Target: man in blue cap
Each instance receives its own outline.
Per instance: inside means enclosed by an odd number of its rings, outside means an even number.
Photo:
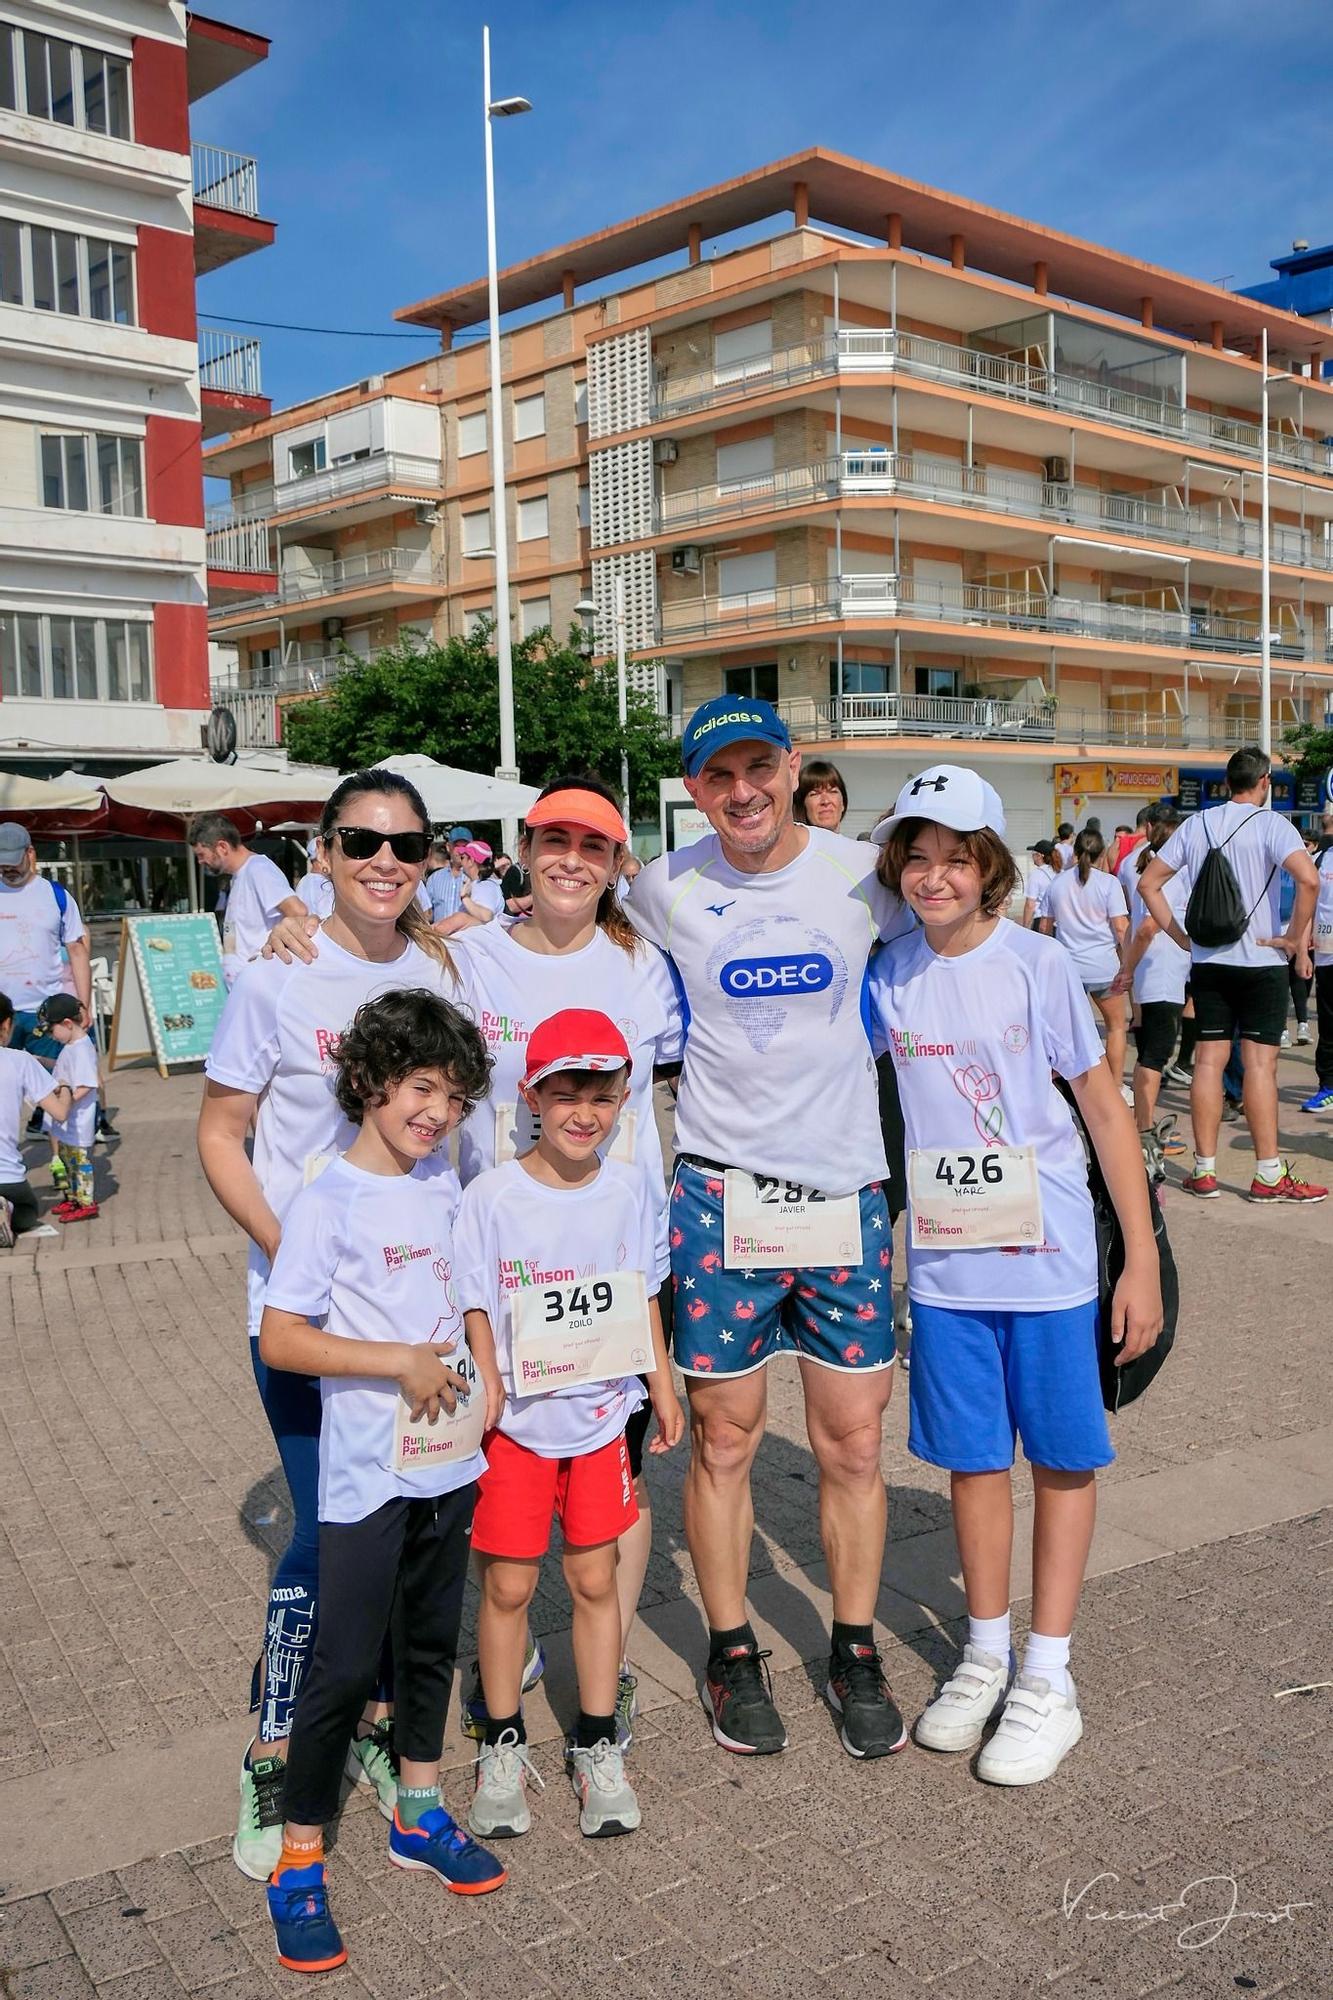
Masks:
[[[447,936],[459,929],[467,928],[472,921],[462,909],[462,894],[467,885],[462,869],[461,851],[472,839],[471,829],[463,825],[456,825],[450,830],[447,841],[447,863],[425,876],[425,887],[431,903],[431,917],[433,926]]]
[[[820,1521],[834,1605],[827,1692],[850,1755],[877,1758],[903,1747],[908,1737],[881,1668],[873,1627],[887,1522],[879,1448],[895,1358],[885,1160],[874,1063],[860,1005],[867,963],[878,940],[908,926],[902,905],[875,877],[876,849],[792,818],[801,759],[776,708],[759,698],[720,696],[696,709],[681,738],[686,789],[714,830],[701,841],[652,861],[637,877],[625,905],[639,931],[670,955],[690,1011],[677,1114],[678,1161],[670,1208],[675,1359],[688,1380],[694,1446],[685,1489],[685,1529],[711,1632],[704,1693],[716,1741],[737,1753],[773,1753],[787,1743],[744,1601],[753,1518],[749,1473],[766,1424],[766,1364],[778,1354],[796,1355],[820,1483]]]

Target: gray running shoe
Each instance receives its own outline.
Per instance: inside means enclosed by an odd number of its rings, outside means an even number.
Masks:
[[[476,1786],[467,1821],[474,1834],[491,1839],[523,1836],[530,1830],[531,1818],[525,1790],[529,1777],[543,1790],[544,1784],[529,1756],[526,1745],[519,1743],[516,1732],[508,1729],[497,1744],[482,1746],[476,1759]]]
[[[623,1751],[628,1749],[633,1741],[633,1724],[638,1712],[637,1691],[637,1678],[622,1666],[619,1675],[615,1707],[616,1737],[617,1746]]]
[[[641,1815],[636,1796],[625,1776],[623,1751],[616,1745],[603,1738],[590,1749],[570,1746],[568,1752],[573,1790],[580,1803],[580,1831],[585,1837],[598,1838],[630,1833],[640,1828]]]

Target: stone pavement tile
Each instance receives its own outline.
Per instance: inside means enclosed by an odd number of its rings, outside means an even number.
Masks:
[[[67,1932],[90,1978],[96,1983],[118,1974],[155,1966],[161,1963],[163,1955],[152,1932],[141,1917],[125,1918],[121,1910],[127,1906],[116,1900],[101,1903],[67,1915],[63,1920]]]
[[[51,1889],[48,1900],[58,1915],[62,1916],[111,1901],[124,1901],[122,1886],[114,1870],[96,1875],[78,1878]]]
[[[343,1934],[349,1957],[349,1971],[378,2000],[424,2000],[424,1996],[457,1993],[449,1972],[437,1954],[419,1947],[399,1923],[387,1916],[345,1929]]]
[[[145,1918],[151,1923],[208,1901],[206,1886],[179,1854],[169,1854],[161,1858],[117,1870],[125,1904],[140,1908]]]
[[[520,1859],[516,1854],[508,1882],[488,1899],[486,1920],[503,1940],[506,1950],[515,1953],[525,1951],[532,1945],[573,1934],[579,1926],[565,1905],[566,1898],[579,1896],[581,1885],[572,1885],[559,1902],[537,1885],[537,1879],[529,1869],[517,1874]],[[521,1847],[521,1842],[496,1843],[500,1858],[509,1865],[508,1846]]]
[[[69,1955],[73,1947],[47,1897],[37,1896],[0,1907],[0,1965],[17,1969],[40,1964]]]
[[[101,1983],[98,1989],[99,2000],[178,2000],[189,1991],[169,1965],[163,1964],[155,1968],[129,1973]]]
[[[77,1958],[72,1956],[39,1966],[17,1971],[5,1977],[4,1988],[6,2000],[93,2000],[98,1991]]]
[[[542,1954],[563,1949],[568,1940],[554,1940],[530,1953],[514,1955],[486,1920],[464,1950],[446,1949],[440,1953],[440,1962],[454,1982],[446,1991],[462,2000],[548,2000],[553,1991],[581,1996],[590,1989],[585,1986],[556,1986],[534,1961]],[[631,1990],[626,1984],[622,1968],[613,1968],[610,1978],[619,1985],[608,1985],[607,1992],[618,1990],[622,2000],[631,2000]],[[483,1910],[496,1899],[489,1897],[480,1900]]]

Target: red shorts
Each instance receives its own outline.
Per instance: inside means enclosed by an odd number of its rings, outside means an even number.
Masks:
[[[482,1439],[488,1467],[479,1480],[471,1543],[476,1552],[517,1560],[537,1560],[548,1551],[552,1518],[559,1519],[566,1546],[590,1547],[614,1541],[638,1520],[638,1509],[624,1433],[586,1455],[562,1458],[542,1457],[500,1431],[492,1430]]]

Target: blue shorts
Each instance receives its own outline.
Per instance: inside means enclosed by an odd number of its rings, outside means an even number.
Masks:
[[[723,1262],[723,1176],[682,1160],[677,1164],[669,1214],[674,1319],[673,1348],[675,1363],[687,1376],[744,1375],[762,1367],[778,1353],[794,1353],[833,1369],[862,1373],[889,1367],[896,1359],[891,1278],[891,1225],[882,1184],[874,1183],[859,1192],[863,1255],[860,1265],[788,1271],[725,1269]]]
[[[1114,1460],[1100,1386],[1097,1349],[1098,1308],[1096,1302],[1044,1311],[961,1310],[912,1300],[909,1449],[916,1457],[956,1472],[984,1472],[1011,1468],[1018,1435],[1029,1463],[1066,1471],[1089,1471]]]

